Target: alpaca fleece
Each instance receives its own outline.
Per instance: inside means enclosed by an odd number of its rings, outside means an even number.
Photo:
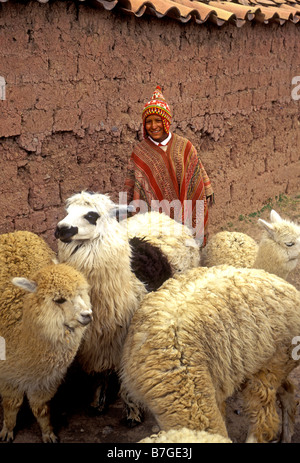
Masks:
[[[137,443],[200,443],[233,443],[230,439],[220,435],[216,434],[212,434],[205,431],[198,431],[189,429],[184,427],[177,429],[171,429],[168,431],[160,431],[159,433],[146,437]]]
[[[212,236],[206,246],[202,251],[201,256],[201,262],[203,266],[210,267],[217,265],[232,265],[238,268],[241,267],[252,268],[255,261],[258,249],[258,245],[254,239],[244,233],[238,232],[221,231]]]
[[[145,239],[134,237],[128,241],[132,249],[131,268],[133,272],[139,280],[143,282],[148,292],[155,291],[168,279],[172,276],[172,270],[171,265],[158,247],[154,246]]]

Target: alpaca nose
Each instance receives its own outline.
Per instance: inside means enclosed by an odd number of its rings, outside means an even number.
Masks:
[[[80,317],[79,322],[84,326],[88,324],[92,321],[92,316],[91,312],[82,312],[80,315]]]
[[[60,226],[59,225],[56,227],[55,234],[55,238],[58,239],[59,239],[64,242],[68,242],[72,240],[70,239],[77,234],[78,234],[78,227]]]

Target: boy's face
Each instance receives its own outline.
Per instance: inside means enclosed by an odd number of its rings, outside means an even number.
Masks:
[[[158,115],[155,114],[147,116],[145,123],[145,128],[147,133],[153,140],[157,142],[161,142],[167,138],[168,134],[164,131],[162,118]]]

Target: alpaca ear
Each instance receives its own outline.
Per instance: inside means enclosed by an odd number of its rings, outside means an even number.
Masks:
[[[32,293],[36,291],[37,287],[37,284],[33,281],[23,278],[16,277],[12,279],[12,283],[16,286],[24,290]]]
[[[282,222],[283,219],[280,216],[275,210],[271,210],[270,217],[271,222],[274,223]]]
[[[258,224],[264,229],[273,237],[274,233],[274,229],[272,224],[269,223],[262,219],[258,219]]]

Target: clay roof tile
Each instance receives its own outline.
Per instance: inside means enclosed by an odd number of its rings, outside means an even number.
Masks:
[[[151,14],[158,18],[169,17],[184,23],[191,21],[201,24],[207,22],[212,22],[220,26],[228,22],[240,27],[247,22],[251,21],[264,23],[266,24],[275,21],[283,25],[287,20],[295,24],[299,22],[300,18],[300,0],[205,0],[201,1],[193,0],[151,0],[147,1],[143,0],[94,0],[95,1],[109,11],[117,7],[128,13],[133,14],[137,17],[141,17],[145,14]],[[44,4],[50,0],[36,0]],[[0,2],[5,2],[10,0],[0,0]],[[93,0],[80,0],[89,2]]]
[[[137,16],[141,16],[145,13],[150,13],[160,18],[167,16],[185,22],[193,20],[197,23],[201,24],[207,21],[213,22],[220,26],[227,22],[234,23],[237,27],[241,27],[246,21],[255,21],[262,22],[267,24],[273,20],[282,24],[288,20],[296,24],[299,20],[298,4],[300,8],[300,0],[236,0],[232,1],[224,0],[201,1],[193,0],[153,0],[149,1],[137,0],[118,0],[118,6],[127,11],[131,12]],[[105,8],[104,0],[98,0]]]

